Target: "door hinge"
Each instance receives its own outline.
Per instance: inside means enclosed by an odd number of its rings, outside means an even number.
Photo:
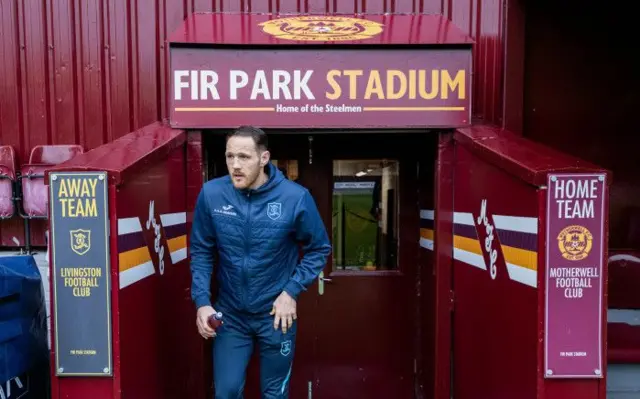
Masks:
[[[308,381],[308,399],[312,399],[312,381]]]

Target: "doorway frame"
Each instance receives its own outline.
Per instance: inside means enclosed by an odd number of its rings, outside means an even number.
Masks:
[[[434,361],[434,376],[433,399],[449,399],[454,395],[453,384],[453,316],[455,302],[453,281],[453,237],[455,148],[454,133],[450,131],[444,131],[439,134],[437,151],[435,160],[434,181],[434,246],[435,296]]]
[[[415,380],[417,398],[421,397],[418,391],[431,390],[422,394],[437,399],[450,399],[453,388],[453,351],[452,342],[454,301],[453,272],[453,194],[454,182],[453,177],[455,157],[454,152],[454,129],[427,127],[423,129],[412,128],[404,129],[388,128],[338,129],[316,128],[308,129],[286,128],[267,128],[263,129],[269,136],[276,135],[312,136],[328,134],[382,134],[437,135],[437,145],[433,154],[416,160],[418,169],[416,182],[420,181],[423,165],[433,162],[427,169],[433,172],[433,186],[428,189],[431,193],[435,211],[434,226],[434,255],[433,265],[435,276],[433,288],[435,292],[435,305],[433,311],[433,359],[434,375],[432,387],[423,386],[425,379]],[[224,137],[232,128],[187,129],[190,145],[193,149],[193,155],[187,158],[189,176],[199,176],[198,191],[211,177],[210,173],[216,167],[213,156],[207,152],[213,147],[210,139],[220,136],[223,143]],[[419,231],[416,231],[416,260],[418,267],[422,267],[424,249],[418,245]],[[208,380],[207,388],[212,388],[211,373],[207,373]],[[430,344],[427,338],[423,338],[422,344]],[[421,211],[422,198],[416,211]],[[414,377],[420,376],[419,370],[415,370]],[[316,289],[317,280],[309,289]],[[418,334],[424,337],[426,333],[418,330]],[[414,345],[415,349],[420,351],[420,345]],[[421,299],[413,297],[416,303]],[[420,367],[416,361],[415,368]]]

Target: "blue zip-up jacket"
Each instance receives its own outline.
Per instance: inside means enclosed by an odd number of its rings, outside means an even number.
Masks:
[[[197,199],[193,220],[190,247],[192,282],[192,298],[197,308],[211,304],[210,288],[212,272],[216,269],[218,292],[216,307],[226,311],[232,309],[252,313],[270,312],[275,300],[284,290],[295,299],[310,285],[323,269],[332,248],[315,202],[306,188],[288,180],[274,165],[269,164],[269,180],[256,190],[238,190],[233,186],[229,175],[211,180],[204,185]],[[299,260],[299,249],[303,249],[303,258]]]

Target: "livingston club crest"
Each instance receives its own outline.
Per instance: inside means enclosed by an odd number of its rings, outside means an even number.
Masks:
[[[282,208],[281,203],[277,202],[272,202],[274,203],[268,203],[267,208],[267,215],[270,219],[275,220],[279,219],[282,213]]]
[[[84,255],[89,251],[91,243],[91,231],[83,229],[77,229],[75,230],[70,230],[71,249],[79,255]]]
[[[260,24],[264,32],[280,39],[307,41],[350,41],[368,39],[381,33],[384,25],[373,21],[357,18],[334,16],[300,16],[271,20]]]
[[[582,226],[577,225],[573,225],[567,227],[561,231],[557,238],[560,252],[565,259],[576,261],[581,260],[587,257],[592,247],[593,237],[589,230]]]
[[[281,343],[281,349],[280,351],[281,355],[286,357],[287,356],[291,353],[291,340],[286,340]]]

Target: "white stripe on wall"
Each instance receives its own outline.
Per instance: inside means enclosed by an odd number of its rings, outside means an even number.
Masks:
[[[537,286],[537,271],[530,269],[517,265],[510,263],[506,263],[509,276],[512,280],[517,281],[526,285],[536,288]]]
[[[472,226],[476,225],[474,223],[473,215],[471,213],[461,212],[455,212],[454,214],[454,218],[453,222],[458,224],[462,224]]]
[[[640,326],[640,310],[630,309],[608,309],[607,316],[609,323],[622,323],[627,324],[633,326]]]
[[[434,250],[434,241],[430,239],[422,238],[421,236],[420,241],[420,246],[427,249],[432,250]]]
[[[483,270],[487,270],[487,267],[485,263],[484,258],[480,255],[467,251],[453,247],[454,259],[467,263],[471,265],[479,268]]]
[[[501,215],[493,215],[493,219],[495,223],[497,229],[514,231],[528,233],[537,234],[538,230],[538,219],[530,217],[505,216]]]
[[[171,253],[170,256],[173,264],[175,264],[187,258],[187,248],[182,248]]]
[[[162,225],[166,227],[186,223],[186,212],[177,212],[179,213],[174,213],[164,214],[160,215],[160,217]]]
[[[138,232],[142,231],[142,227],[140,221],[138,217],[132,217],[130,218],[124,218],[118,219],[118,235],[123,235],[131,233]]]
[[[423,219],[434,220],[434,210],[421,210],[420,213],[420,218]]]
[[[131,268],[119,273],[119,281],[120,289],[124,288],[149,276],[154,274],[155,270],[152,261],[149,261],[144,263],[137,266]]]

